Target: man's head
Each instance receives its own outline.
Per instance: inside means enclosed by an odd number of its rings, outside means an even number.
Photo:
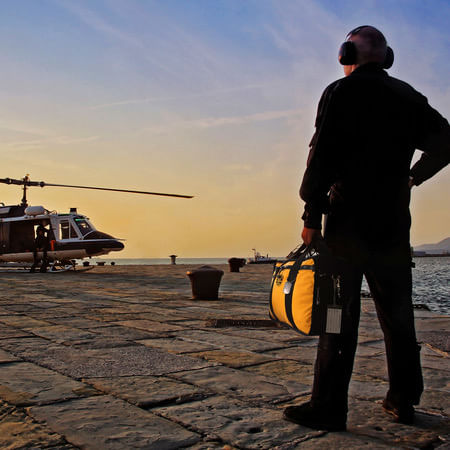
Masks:
[[[37,235],[43,236],[48,231],[43,225],[39,225],[36,230]]]
[[[347,35],[346,40],[342,45],[339,52],[339,62],[344,65],[344,71],[347,76],[357,67],[370,62],[378,63],[383,67],[388,68],[392,65],[393,59],[393,52],[387,45],[385,37],[379,30],[374,27],[366,25],[354,29]]]

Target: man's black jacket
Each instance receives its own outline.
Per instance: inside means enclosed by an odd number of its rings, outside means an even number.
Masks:
[[[364,238],[383,242],[387,234],[394,238],[409,238],[410,219],[409,208],[410,192],[408,184],[410,175],[415,185],[419,185],[448,164],[450,160],[450,127],[447,121],[435,110],[429,106],[426,98],[407,84],[390,76],[376,64],[371,63],[359,67],[350,75],[331,84],[324,92],[320,101],[316,121],[316,131],[312,139],[308,162],[300,190],[300,196],[306,203],[303,217],[306,227],[320,229],[322,214],[327,213],[340,217]],[[421,159],[410,169],[412,157],[416,148],[423,151]]]
[[[49,238],[44,234],[45,235],[38,234],[38,235],[35,240],[35,248],[38,249],[48,249],[49,245]]]

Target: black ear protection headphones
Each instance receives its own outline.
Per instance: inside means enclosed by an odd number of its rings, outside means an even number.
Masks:
[[[340,46],[338,57],[340,64],[345,65],[351,65],[356,64],[357,58],[357,50],[356,46],[353,41],[347,40],[351,37],[359,33],[363,28],[368,27],[368,25],[364,25],[356,28],[349,32],[346,37],[346,41]],[[386,54],[382,66],[385,69],[389,69],[393,65],[394,59],[394,53],[391,47],[387,46]]]

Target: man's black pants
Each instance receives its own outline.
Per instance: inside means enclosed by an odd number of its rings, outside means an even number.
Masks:
[[[339,415],[346,415],[348,408],[347,403],[348,391],[357,343],[360,312],[360,293],[363,274],[369,285],[376,307],[377,316],[384,334],[389,378],[389,389],[387,396],[396,406],[418,404],[423,390],[423,382],[420,361],[420,348],[416,340],[412,302],[411,256],[409,242],[397,243],[385,248],[372,249],[363,240],[325,232],[325,240],[335,255],[345,258],[350,264],[349,270],[341,281],[342,294],[345,299],[343,311],[343,333],[339,335],[333,334],[323,334],[319,339],[312,396],[312,405],[325,409]]]
[[[35,269],[39,264],[41,260],[38,255],[39,254],[37,253],[42,251],[42,258],[41,271],[44,272],[47,270],[48,260],[47,252],[47,248],[43,248],[45,249],[34,249],[33,254],[33,264],[30,271],[34,271]]]

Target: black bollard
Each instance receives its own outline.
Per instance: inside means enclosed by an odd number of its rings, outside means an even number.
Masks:
[[[230,272],[239,272],[239,269],[245,265],[246,261],[245,259],[241,258],[231,257],[228,261],[230,269]]]
[[[223,271],[210,266],[202,266],[197,269],[186,272],[191,282],[193,298],[201,300],[218,300],[218,293],[221,279],[224,273]]]

